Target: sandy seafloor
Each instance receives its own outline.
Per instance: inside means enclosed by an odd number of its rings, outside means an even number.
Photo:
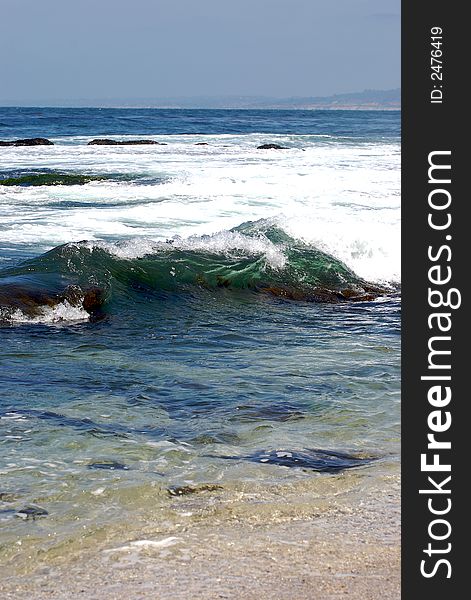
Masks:
[[[107,539],[71,553],[60,552],[44,561],[34,559],[35,563],[0,587],[3,599],[93,599],[116,600],[124,598],[200,599],[323,600],[346,597],[360,600],[395,599],[400,597],[400,499],[398,474],[393,472],[380,478],[356,475],[359,480],[355,494],[341,492],[352,483],[341,481],[352,474],[335,476],[336,500],[326,505],[315,501],[308,489],[284,490],[284,506],[275,492],[258,506],[253,497],[247,502],[243,491],[231,497],[214,491],[173,498],[172,509],[182,517],[173,528],[166,524],[156,530],[151,526],[144,527],[141,536],[126,537],[126,523],[115,535],[114,541]]]

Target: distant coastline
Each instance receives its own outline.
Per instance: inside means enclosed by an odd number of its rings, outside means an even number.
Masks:
[[[400,88],[388,90],[365,90],[361,92],[338,94],[325,96],[277,98],[253,96],[229,96],[185,97],[121,99],[95,99],[53,100],[49,99],[25,101],[0,101],[0,106],[23,107],[105,108],[148,108],[171,109],[228,109],[265,110],[269,109],[278,110],[401,110],[401,92]]]

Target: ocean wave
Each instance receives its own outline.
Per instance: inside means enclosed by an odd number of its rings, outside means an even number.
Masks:
[[[275,244],[260,230],[259,235],[253,236],[245,235],[236,228],[235,230],[225,231],[210,235],[199,236],[195,235],[184,238],[180,236],[176,236],[164,242],[155,241],[144,238],[135,238],[118,243],[102,242],[87,242],[78,244],[77,247],[85,247],[91,251],[98,249],[104,250],[113,256],[123,259],[136,259],[155,254],[164,253],[169,251],[221,255],[228,257],[236,257],[241,253],[247,256],[263,256],[268,266],[274,269],[282,269],[286,264],[287,259],[282,247]]]
[[[87,314],[93,316],[104,310],[112,310],[117,300],[155,292],[194,293],[221,290],[235,290],[274,296],[292,300],[318,302],[336,302],[350,300],[372,300],[388,291],[361,279],[341,261],[313,246],[292,238],[269,219],[255,222],[247,222],[231,230],[205,236],[175,237],[163,242],[138,238],[118,243],[86,241],[62,245],[17,267],[3,270],[0,274],[0,302],[3,319],[12,322],[56,322],[62,320],[80,320]]]

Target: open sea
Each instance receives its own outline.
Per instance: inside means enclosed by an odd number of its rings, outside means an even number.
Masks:
[[[400,368],[400,113],[392,111],[324,111],[0,108],[0,140],[46,137],[55,145],[30,147],[0,146],[0,556],[12,573],[82,552],[157,533],[172,535],[196,519],[219,523],[233,517],[264,520],[292,511],[295,516],[360,501],[365,489],[378,489],[399,477]],[[87,145],[94,138],[156,140],[155,145]],[[287,149],[257,149],[270,142]]]

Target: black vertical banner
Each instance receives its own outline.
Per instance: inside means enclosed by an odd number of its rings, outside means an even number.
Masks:
[[[402,420],[402,537],[402,598],[407,599],[461,598],[471,571],[468,562],[469,520],[465,518],[465,510],[469,504],[469,464],[471,433],[468,406],[471,400],[465,382],[471,350],[468,343],[471,328],[468,321],[471,230],[467,220],[471,192],[465,189],[464,180],[471,168],[465,164],[471,154],[465,147],[465,140],[471,133],[466,90],[468,86],[469,30],[462,3],[427,1],[402,3],[402,216],[403,221]]]

